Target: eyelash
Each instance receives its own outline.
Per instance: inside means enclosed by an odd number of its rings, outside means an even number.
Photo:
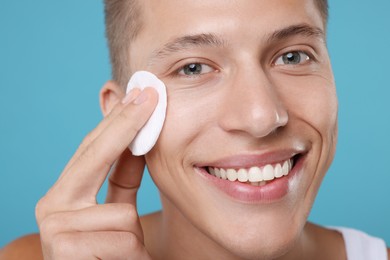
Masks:
[[[203,75],[217,71],[218,71],[215,66],[211,65],[210,65],[207,63],[199,61],[194,61],[185,64],[174,71],[173,76],[178,77],[195,78],[205,76]],[[196,74],[196,72],[195,70],[195,74],[188,74],[190,75],[185,74],[184,70],[191,65],[196,65],[201,66],[200,70],[200,74]],[[207,70],[205,73],[204,70],[207,69]]]
[[[272,63],[273,66],[294,66],[294,67],[303,65],[307,63],[309,63],[313,61],[316,61],[315,57],[310,53],[306,51],[300,50],[292,50],[283,53],[275,58]],[[194,61],[194,62],[187,63],[179,68],[180,69],[175,70],[174,75],[174,76],[179,77],[185,77],[192,78],[201,77],[202,75],[210,73],[217,70],[214,66],[201,62]],[[300,57],[305,56],[303,61],[300,59],[298,64],[278,64],[278,60],[283,59],[283,56],[294,53],[293,54],[299,53]],[[200,74],[196,74],[188,75],[183,72],[186,68],[187,67],[192,65],[201,65],[203,70],[206,65],[209,69],[209,71],[205,72],[200,71]]]
[[[293,50],[285,52],[284,53],[280,55],[275,59],[274,60],[272,64],[274,66],[298,66],[303,65],[312,61],[315,61],[315,59],[313,55],[312,54],[302,50]],[[297,64],[289,64],[283,63],[287,61],[283,57],[290,54],[298,54],[299,59]],[[303,55],[303,60],[302,58]]]

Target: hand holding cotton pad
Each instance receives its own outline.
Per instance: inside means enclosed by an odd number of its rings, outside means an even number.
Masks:
[[[154,74],[146,71],[139,71],[134,73],[128,83],[126,93],[135,88],[138,88],[142,90],[147,87],[153,87],[157,91],[159,96],[157,105],[154,111],[149,119],[143,127],[138,133],[132,142],[129,147],[133,155],[139,156],[145,154],[151,150],[157,141],[162,129],[166,114],[167,100],[166,88],[163,82],[157,78]]]

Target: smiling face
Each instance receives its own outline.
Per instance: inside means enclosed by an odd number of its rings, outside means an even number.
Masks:
[[[337,104],[334,82],[325,42],[324,24],[313,0],[192,1],[184,0],[154,1],[143,1],[142,28],[130,48],[131,70],[148,70],[157,75],[167,86],[168,100],[167,118],[163,130],[155,147],[146,157],[149,170],[161,193],[165,213],[174,219],[172,229],[183,229],[198,241],[205,241],[209,251],[222,249],[237,256],[248,258],[258,256],[275,257],[285,253],[298,240],[322,179],[334,155],[337,127]]]

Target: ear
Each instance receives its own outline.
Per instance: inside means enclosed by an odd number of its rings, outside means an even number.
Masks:
[[[119,86],[116,82],[112,81],[109,81],[105,83],[105,84],[102,88],[99,95],[100,100],[100,104],[101,110],[104,116],[108,115],[116,104],[120,102],[125,95],[125,92],[123,88]]]

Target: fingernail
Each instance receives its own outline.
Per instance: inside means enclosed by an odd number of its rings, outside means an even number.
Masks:
[[[126,95],[122,100],[122,104],[126,104],[132,102],[138,95],[140,91],[140,90],[136,88],[134,89],[133,89],[128,93]]]
[[[133,102],[133,104],[138,105],[142,104],[143,103],[148,99],[148,95],[146,91],[144,89],[140,94]]]

